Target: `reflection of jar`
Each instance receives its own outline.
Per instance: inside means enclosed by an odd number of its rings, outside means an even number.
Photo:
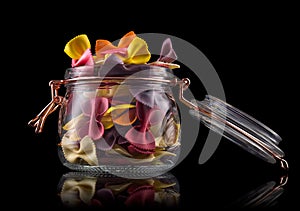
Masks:
[[[123,178],[108,174],[94,174],[86,172],[71,172],[62,176],[58,185],[58,191],[60,199],[64,207],[73,208],[132,208],[136,207],[143,208],[177,208],[180,200],[179,185],[177,180],[173,175],[169,173],[158,176],[145,179],[131,179]]]
[[[235,208],[270,208],[274,206],[279,201],[277,201],[283,193],[287,184],[288,180],[288,175],[284,175],[280,177],[279,181],[273,180],[267,182],[262,185],[259,186],[243,195],[230,204],[229,205],[230,207]]]

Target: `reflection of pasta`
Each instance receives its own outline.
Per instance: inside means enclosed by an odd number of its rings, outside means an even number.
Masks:
[[[180,194],[177,188],[177,182],[171,178],[166,177],[158,178],[136,179],[130,179],[114,177],[107,175],[97,177],[95,176],[88,175],[84,176],[77,176],[67,177],[62,184],[59,195],[63,204],[69,207],[83,207],[87,206],[104,208],[107,207],[151,207],[164,208],[178,207]]]
[[[61,144],[62,148],[65,158],[71,163],[77,163],[81,160],[85,160],[88,164],[93,166],[98,164],[98,160],[96,154],[96,147],[92,139],[87,136],[84,137],[80,142],[74,141],[73,141],[65,136],[63,136]]]
[[[97,180],[96,178],[86,178],[83,180],[69,179],[64,182],[60,196],[62,201],[64,204],[68,204],[68,206],[75,207],[81,204],[82,202],[89,205],[93,196],[94,196],[95,192],[95,188]]]

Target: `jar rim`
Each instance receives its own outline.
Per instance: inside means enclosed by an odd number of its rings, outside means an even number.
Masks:
[[[128,78],[128,77],[135,78],[142,78],[171,80],[175,78],[172,69],[157,65],[143,64],[138,65],[134,64],[126,64],[110,66],[105,65],[101,64],[97,64],[93,65],[88,65],[75,67],[71,67],[66,69],[64,79],[74,79],[103,78],[101,79],[110,78],[121,78],[119,77]]]

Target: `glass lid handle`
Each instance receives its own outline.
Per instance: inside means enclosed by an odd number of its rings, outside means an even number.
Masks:
[[[252,154],[268,162],[273,164],[279,161],[282,168],[288,169],[288,162],[282,158],[286,155],[284,153],[278,146],[278,145],[282,139],[278,134],[262,123],[251,116],[229,104],[211,95],[206,95],[203,101],[193,100],[190,101],[184,98],[183,94],[190,84],[190,79],[185,78],[178,82],[180,87],[179,96],[179,100],[190,108],[190,114],[210,129],[214,131],[241,147]]]

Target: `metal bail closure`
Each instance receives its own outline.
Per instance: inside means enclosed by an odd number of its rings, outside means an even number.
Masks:
[[[61,84],[65,83],[64,82],[63,80],[57,81],[53,80],[49,82],[49,86],[51,87],[51,98],[52,98],[50,102],[37,116],[28,122],[28,125],[34,127],[36,133],[41,133],[43,129],[45,122],[46,118],[60,106],[63,100],[63,97],[58,95],[58,91],[60,88]]]
[[[188,87],[190,83],[188,79],[182,79],[180,85],[181,89],[179,97],[182,102],[191,108],[190,114],[198,119],[206,126],[210,129],[220,134],[249,152],[262,159],[270,163],[275,164],[278,160],[282,168],[286,170],[288,169],[288,162],[283,158],[285,154],[277,145],[279,144],[282,139],[278,134],[262,123],[244,112],[225,102],[211,95],[206,95],[204,100],[200,101],[195,100],[189,101],[183,97],[183,91]]]

